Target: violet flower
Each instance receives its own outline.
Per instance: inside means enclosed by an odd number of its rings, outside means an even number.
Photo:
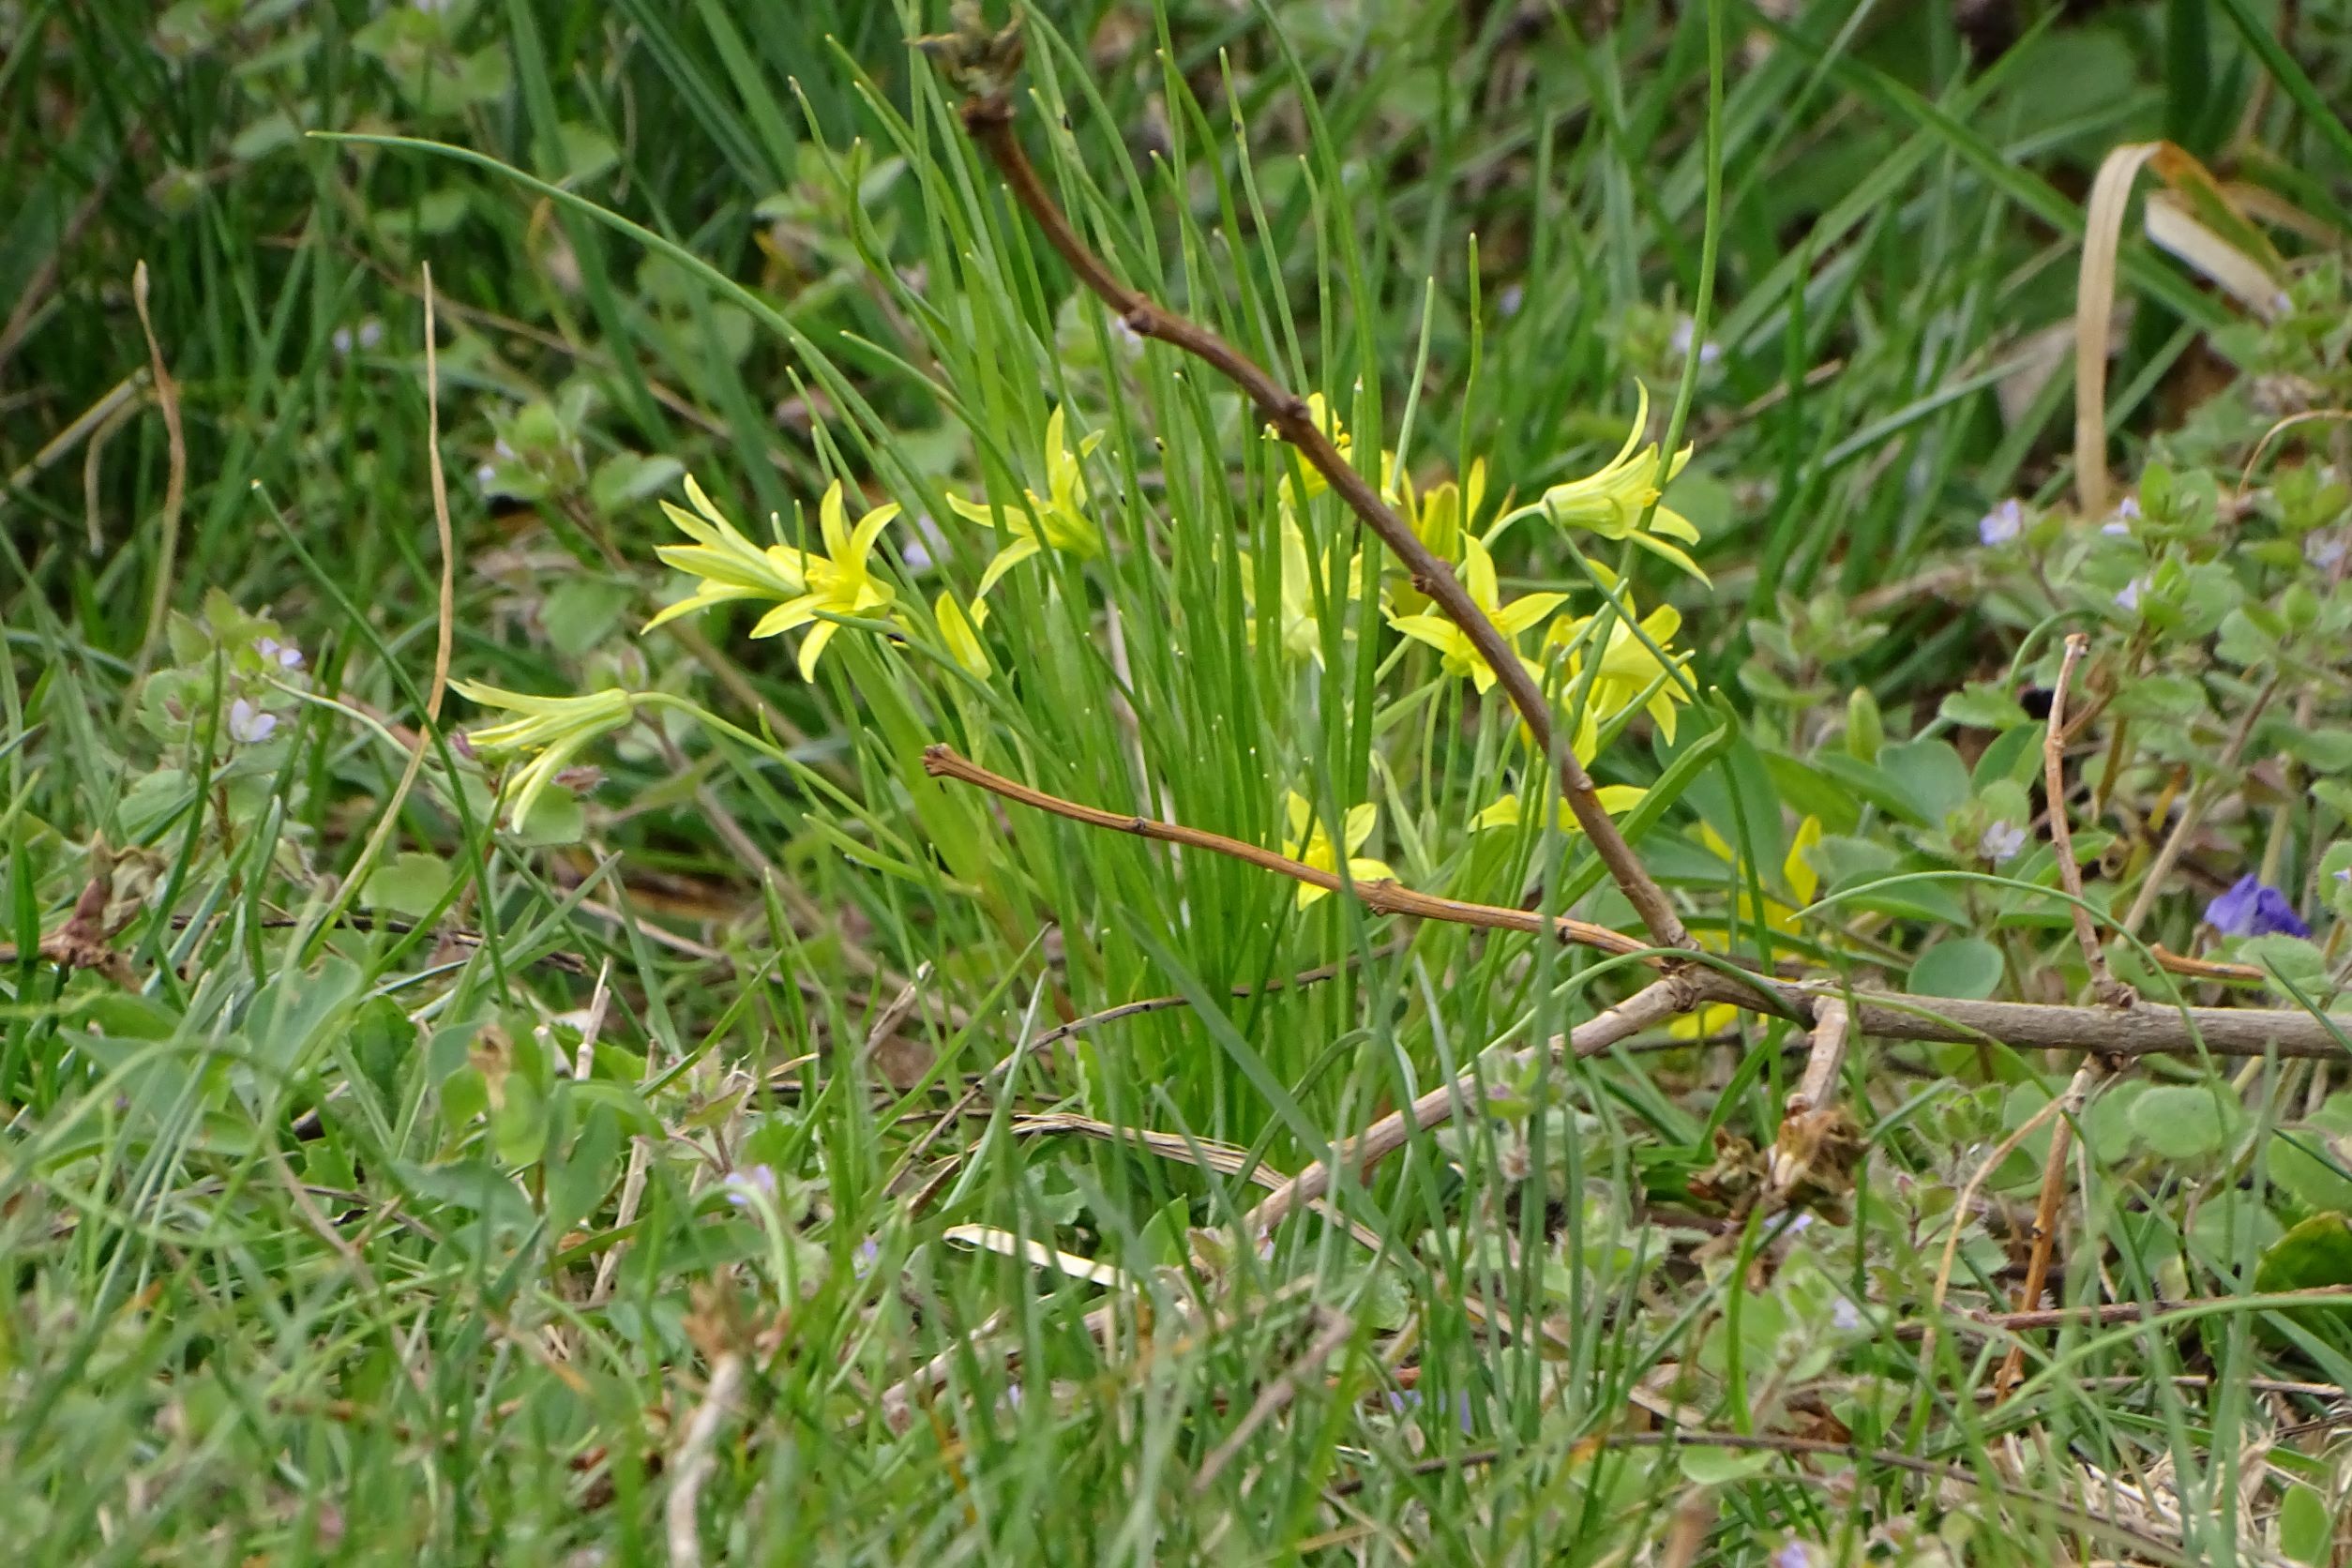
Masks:
[[[1978,529],[1981,543],[1987,548],[1997,548],[2015,540],[2023,531],[2024,521],[2021,503],[2013,496],[2001,502],[1980,520]]]
[[[2308,939],[2311,930],[2281,891],[2261,882],[2257,875],[2250,873],[2238,881],[2230,889],[2209,902],[2203,918],[2225,936],[2239,937],[2283,934]]]

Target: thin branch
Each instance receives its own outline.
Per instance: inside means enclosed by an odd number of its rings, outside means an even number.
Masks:
[[[1256,1431],[1292,1400],[1304,1380],[1349,1340],[1355,1326],[1349,1315],[1336,1309],[1318,1308],[1319,1314],[1326,1319],[1322,1330],[1302,1356],[1262,1389],[1240,1423],[1204,1461],[1191,1486],[1195,1497],[1205,1496]]]
[[[1787,1095],[1770,1166],[1768,1191],[1783,1202],[1813,1168],[1828,1136],[1847,1114],[1834,1101],[1836,1081],[1843,1066],[1852,1031],[1850,1007],[1842,998],[1829,997],[1817,1002],[1807,1063],[1798,1088]]]
[[[698,1514],[701,1489],[715,1467],[716,1440],[745,1380],[746,1364],[743,1352],[731,1349],[718,1354],[703,1398],[691,1416],[684,1438],[669,1469],[673,1478],[665,1504],[666,1533],[671,1568],[699,1568],[701,1558]]]
[[[1092,826],[1226,855],[1333,893],[1350,892],[1373,912],[1435,919],[1479,927],[1541,934],[1548,928],[1561,941],[1587,945],[1619,956],[1650,953],[1650,944],[1608,927],[1563,916],[1547,920],[1539,912],[1468,902],[1418,892],[1388,880],[1348,883],[1338,875],[1244,841],[1178,823],[1087,807],[1032,788],[981,767],[942,744],[927,747],[923,762],[927,774],[977,786],[1010,800]]]
[[[1380,1160],[1404,1146],[1415,1134],[1450,1122],[1483,1099],[1483,1079],[1499,1069],[1474,1069],[1425,1093],[1402,1111],[1389,1114],[1334,1150],[1329,1160],[1316,1162],[1259,1203],[1244,1221],[1244,1234],[1252,1238],[1270,1231],[1293,1211],[1329,1192],[1337,1168],[1352,1168],[1360,1178]],[[1697,1005],[1696,975],[1683,972],[1666,975],[1634,996],[1572,1030],[1563,1044],[1567,1053],[1580,1058],[1595,1055],[1622,1039]],[[1515,1053],[1501,1071],[1507,1073],[1526,1064],[1541,1047]]]
[[[2129,1008],[1964,1000],[1852,989],[1839,980],[1791,981],[1695,966],[1680,972],[1688,982],[1679,1012],[1715,1003],[1783,1014],[1813,1028],[1824,1003],[1850,1004],[1852,1035],[1903,1041],[1979,1044],[2078,1051],[2124,1058],[2150,1055],[2279,1056],[2334,1060],[2345,1056],[2342,1032],[2352,1032],[2352,1018],[2330,1018],[2296,1010],[2164,1006],[2149,1003]],[[1229,837],[1175,823],[1094,808],[1050,795],[983,769],[942,745],[926,750],[927,772],[988,789],[1005,798],[1086,824],[1227,855],[1331,891],[1345,891],[1338,876]],[[1539,912],[1439,897],[1384,880],[1354,883],[1354,895],[1372,911],[1539,935],[1547,928]],[[1559,939],[1629,957],[1653,953],[1640,940],[1591,923],[1561,918],[1548,927]]]
[[[1448,565],[1430,550],[1316,423],[1307,402],[1220,336],[1122,282],[1078,235],[1026,156],[1013,124],[1016,113],[1011,89],[1021,57],[1020,39],[1013,27],[992,36],[980,27],[976,13],[960,19],[964,31],[925,42],[966,97],[959,113],[966,131],[999,169],[1014,196],[1078,279],[1139,336],[1163,341],[1208,364],[1240,389],[1279,436],[1295,448],[1409,571],[1414,585],[1465,633],[1502,686],[1543,753],[1555,757],[1564,797],[1600,857],[1660,947],[1689,949],[1694,944],[1664,891],[1648,873],[1600,803],[1594,784],[1570,748],[1556,746],[1550,706],[1513,643],[1478,606]]]
[[[1873,1450],[1854,1443],[1766,1433],[1747,1434],[1676,1429],[1660,1431],[1619,1431],[1599,1435],[1598,1445],[1615,1448],[1709,1448],[1834,1457],[1857,1468],[1872,1465],[1906,1471],[1946,1486],[1965,1488],[1998,1500],[2046,1511],[2050,1516],[2084,1532],[2133,1545],[2143,1554],[2164,1562],[2187,1565],[2193,1561],[2177,1546],[2064,1499],[2015,1489],[1992,1489],[1981,1472],[1890,1450]],[[1417,1461],[1402,1471],[1415,1477],[1499,1464],[1506,1456],[1501,1449],[1488,1449]],[[1364,1489],[1369,1478],[1358,1476],[1327,1488],[1328,1497],[1347,1497]]]
[[[2058,1104],[2063,1108],[2053,1126],[2033,1222],[2028,1269],[2016,1299],[2019,1313],[2038,1307],[2047,1280],[2065,1187],[2066,1163],[2073,1123],[2081,1112],[2090,1092],[2106,1073],[2103,1060],[2093,1056],[2080,1066]],[[2012,1347],[1994,1380],[1996,1403],[2005,1399],[2022,1372],[2025,1349],[2022,1343]]]
[[[2049,829],[2061,884],[2071,900],[2069,908],[2075,936],[2093,982],[2094,995],[2110,1006],[2128,1007],[2137,1000],[2135,993],[2114,977],[2086,903],[2080,869],[2073,853],[2063,764],[2067,731],[2065,717],[2066,698],[2074,670],[2088,649],[2088,636],[2078,631],[2066,637],[2060,669],[2053,688],[2043,747]]]

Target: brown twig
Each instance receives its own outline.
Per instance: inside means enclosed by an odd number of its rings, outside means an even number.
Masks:
[[[1317,424],[1308,403],[1222,337],[1122,282],[1078,235],[1029,159],[1015,130],[1012,83],[1021,59],[1020,38],[1013,26],[992,35],[981,28],[975,10],[958,17],[958,33],[923,41],[966,97],[959,113],[967,132],[995,164],[1016,199],[1078,279],[1138,335],[1167,343],[1212,367],[1243,392],[1278,436],[1294,447],[1408,570],[1415,586],[1460,628],[1494,673],[1543,753],[1555,757],[1564,797],[1596,852],[1659,947],[1687,949],[1695,945],[1664,891],[1646,870],[1600,803],[1595,787],[1571,748],[1556,746],[1551,714],[1538,683],[1508,638],[1476,604],[1448,564],[1429,550]]]
[[[1333,893],[1351,890],[1340,876],[1259,846],[1203,830],[1138,815],[1106,811],[1038,791],[981,767],[945,745],[933,745],[924,752],[926,773],[977,786],[1009,800],[1093,826],[1226,855]],[[1548,928],[1562,941],[1591,946],[1615,955],[1649,954],[1649,944],[1603,926],[1568,917],[1546,918],[1538,912],[1474,903],[1419,892],[1386,880],[1353,882],[1352,894],[1374,912],[1440,920],[1485,928],[1541,934]]]
[[[2352,1019],[2316,1016],[2306,1011],[2144,1005],[2129,1008],[1933,998],[1881,991],[1855,991],[1837,981],[1791,981],[1695,966],[1679,972],[1688,982],[1679,1012],[1715,1003],[1786,1015],[1812,1028],[1824,1003],[1840,1000],[1850,1005],[1853,1036],[1902,1041],[2006,1045],[2013,1048],[2095,1051],[2104,1056],[2190,1055],[2338,1059],[2345,1054],[2337,1031],[2352,1032]],[[1178,824],[1091,807],[1029,788],[978,767],[942,745],[926,751],[927,771],[988,789],[1011,800],[1083,823],[1219,853],[1333,891],[1343,890],[1338,876],[1223,836]],[[1383,880],[1354,884],[1355,896],[1373,911],[1535,934],[1547,929],[1538,912],[1432,897]],[[1557,937],[1617,955],[1651,953],[1638,939],[1591,923],[1562,919],[1549,927]]]
[[[2066,638],[2060,668],[2053,688],[2043,747],[2049,830],[2061,885],[2070,897],[2069,910],[2075,936],[2092,980],[2094,994],[2108,1006],[2128,1007],[2137,1000],[2136,994],[2114,977],[2084,898],[2082,876],[2073,852],[2063,763],[2066,736],[2065,705],[2072,676],[2088,646],[2088,635],[2076,631]]]
[[[2037,1307],[2044,1289],[2055,1246],[2059,1207],[2066,1188],[2065,1172],[2073,1122],[2079,1116],[2089,1093],[2105,1074],[2104,1063],[2094,1056],[2081,1064],[2058,1103],[2062,1108],[2053,1127],[2032,1225],[2028,1269],[2017,1296],[2017,1310],[2022,1313]],[[2022,1343],[2012,1347],[1994,1380],[1996,1403],[2005,1399],[2023,1369],[2024,1347]]]

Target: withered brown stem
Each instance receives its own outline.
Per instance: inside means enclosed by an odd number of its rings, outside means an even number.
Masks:
[[[1659,947],[1687,949],[1695,946],[1670,900],[1641,863],[1600,803],[1594,783],[1570,748],[1555,745],[1552,714],[1539,685],[1507,638],[1471,597],[1456,576],[1350,463],[1313,417],[1308,402],[1214,331],[1160,305],[1143,292],[1122,282],[1079,236],[1029,159],[1016,130],[1010,74],[1019,53],[1005,33],[987,34],[969,17],[966,33],[926,42],[966,96],[959,113],[967,131],[1002,173],[1018,203],[1083,285],[1111,309],[1129,330],[1177,348],[1209,365],[1242,391],[1280,438],[1292,445],[1408,570],[1416,587],[1463,631],[1493,671],[1542,752],[1555,757],[1565,800],[1606,867]]]

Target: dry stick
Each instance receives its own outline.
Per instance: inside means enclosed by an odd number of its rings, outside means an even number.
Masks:
[[[1133,814],[1106,811],[1038,791],[979,766],[944,745],[932,745],[924,752],[926,773],[972,784],[1016,802],[1093,826],[1223,854],[1331,892],[1347,892],[1349,886],[1338,875],[1245,842],[1193,827]],[[1650,944],[1605,927],[1567,917],[1545,918],[1539,912],[1473,903],[1419,892],[1385,880],[1353,882],[1353,895],[1374,912],[1438,919],[1480,927],[1540,934],[1550,928],[1560,939],[1620,956],[1651,952]]]
[[[2064,1107],[2053,1129],[2032,1226],[2031,1244],[2027,1274],[2018,1292],[2017,1310],[2022,1312],[2037,1307],[2044,1289],[2055,1244],[2058,1210],[2065,1188],[2065,1165],[2073,1121],[2079,1116],[2088,1094],[2106,1071],[2101,1058],[2092,1057],[2080,1065],[2061,1098],[2052,1103]],[[2024,1348],[2022,1343],[2012,1347],[1994,1380],[1996,1404],[2006,1398],[2023,1370]]]
[[[143,675],[163,633],[169,609],[186,492],[188,462],[178,388],[168,369],[149,313],[149,276],[143,258],[135,264],[132,284],[133,300],[148,349],[154,393],[165,419],[168,460],[167,486],[161,519],[159,551],[147,624],[135,664]]]
[[[1334,1309],[1318,1309],[1327,1320],[1323,1329],[1299,1360],[1287,1368],[1259,1394],[1232,1433],[1203,1462],[1191,1489],[1196,1497],[1204,1496],[1254,1433],[1294,1397],[1304,1379],[1310,1375],[1353,1336],[1354,1325],[1349,1316]]]
[[[1482,1073],[1475,1068],[1420,1096],[1405,1110],[1389,1114],[1334,1150],[1329,1160],[1314,1163],[1259,1204],[1244,1221],[1244,1236],[1264,1235],[1293,1211],[1329,1192],[1337,1169],[1351,1167],[1360,1177],[1379,1161],[1405,1145],[1414,1134],[1442,1124],[1474,1105],[1482,1097]],[[1579,1057],[1592,1056],[1632,1034],[1697,1005],[1698,976],[1680,972],[1669,974],[1570,1032],[1564,1043],[1567,1053]],[[1546,1048],[1536,1047],[1513,1054],[1507,1065],[1489,1070],[1508,1076]]]
[[[2066,637],[2060,669],[2054,686],[2043,749],[2049,828],[2061,883],[2070,896],[2069,913],[2097,996],[2108,1005],[2123,1009],[2136,1001],[2136,994],[2115,979],[2083,898],[2083,883],[2073,854],[2063,765],[2066,696],[2074,670],[2088,649],[2088,636],[2078,632]],[[2080,1065],[2060,1100],[2065,1108],[2053,1126],[2033,1222],[2028,1269],[2016,1301],[2020,1311],[2038,1306],[2047,1277],[2055,1245],[2073,1120],[2106,1069],[2095,1055]],[[2023,1371],[2024,1345],[2013,1345],[1994,1380],[1995,1402],[2004,1400]]]
[[[1169,344],[1211,366],[1244,393],[1280,437],[1293,446],[1407,568],[1414,584],[1465,633],[1516,707],[1540,750],[1556,758],[1563,793],[1584,832],[1658,946],[1688,949],[1694,945],[1666,896],[1639,861],[1600,803],[1592,781],[1569,747],[1555,747],[1552,716],[1539,686],[1509,640],[1476,604],[1449,565],[1427,548],[1315,422],[1308,403],[1219,335],[1157,304],[1146,294],[1121,282],[1078,236],[1031,163],[1013,128],[1015,110],[1007,86],[1018,58],[1018,39],[966,36],[957,41],[994,56],[969,69],[951,60],[948,71],[968,95],[959,111],[966,130],[997,166],[1018,201],[1080,281],[1116,312],[1128,330]]]
[[[676,1455],[669,1468],[673,1478],[665,1504],[665,1521],[670,1561],[673,1568],[699,1568],[701,1558],[698,1515],[700,1491],[715,1466],[715,1451],[720,1428],[745,1379],[746,1361],[740,1351],[728,1350],[717,1357],[703,1398],[694,1412]]]
[[[1782,1012],[1811,1027],[1827,1001],[1844,1001],[1851,1006],[1853,1037],[2096,1051],[2105,1056],[2185,1055],[2341,1059],[2345,1054],[2337,1030],[2352,1031],[2352,1018],[2325,1018],[2299,1009],[2287,1010],[2140,1005],[2131,1009],[1921,997],[1895,992],[1855,991],[1838,980],[1794,982],[1694,968],[1681,972],[1690,984],[1682,1012],[1711,1003]],[[1338,876],[1220,835],[1137,816],[1101,810],[1039,792],[980,768],[943,746],[926,753],[927,771],[989,790],[1010,800],[1088,824],[1224,854],[1332,891],[1343,891]],[[1546,926],[1535,912],[1465,902],[1419,893],[1385,880],[1353,884],[1354,896],[1372,911],[1540,935]],[[1651,953],[1639,940],[1591,923],[1561,919],[1550,926],[1558,937],[1620,955]]]
[[[1797,1089],[1787,1096],[1769,1170],[1769,1191],[1784,1200],[1811,1165],[1820,1143],[1819,1135],[1835,1113],[1821,1109],[1832,1097],[1852,1032],[1850,1007],[1843,998],[1828,997],[1817,1003],[1806,1066]]]
[[[1856,1443],[1770,1434],[1746,1434],[1676,1429],[1608,1432],[1586,1441],[1614,1448],[1673,1448],[1700,1447],[1839,1458],[1857,1468],[1869,1463],[1901,1470],[1955,1488],[1965,1488],[1996,1500],[2041,1508],[2076,1530],[2136,1546],[2142,1554],[2168,1563],[2190,1563],[2179,1548],[2109,1516],[2060,1498],[2021,1490],[1991,1488],[1978,1471],[1889,1450],[1872,1450]],[[1403,1473],[1417,1476],[1497,1465],[1506,1457],[1501,1449],[1485,1449],[1413,1462]],[[1368,1478],[1358,1475],[1326,1489],[1326,1496],[1343,1498],[1364,1490]]]
[[[1128,1018],[1191,1005],[1192,998],[1181,995],[1148,998],[1116,1005],[1063,1023],[999,1059],[898,1160],[899,1168],[911,1168],[947,1128],[954,1126],[1020,1058],[1043,1056],[1062,1041],[1102,1025]],[[1229,994],[1239,999],[1299,988],[1331,980],[1355,967],[1358,960],[1353,957],[1259,985],[1235,985]],[[1403,942],[1392,942],[1373,951],[1374,958],[1392,957],[1402,950]]]
[[[2049,828],[2061,885],[2070,897],[2069,909],[2076,939],[2093,981],[2094,995],[2110,1006],[2128,1007],[2137,1000],[2135,993],[2114,978],[2084,898],[2083,881],[2073,850],[2063,761],[2066,735],[2065,704],[2071,679],[2088,644],[2088,635],[2078,632],[2066,637],[2061,666],[2053,688],[2044,741],[2044,774]]]

